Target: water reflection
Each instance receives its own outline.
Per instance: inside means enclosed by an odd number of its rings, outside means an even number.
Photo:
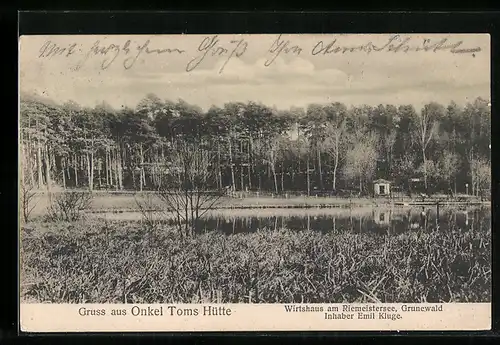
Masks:
[[[368,212],[354,212],[350,210],[345,210],[331,214],[324,212],[301,214],[249,215],[241,216],[226,214],[212,214],[201,222],[198,226],[199,230],[206,231],[218,229],[226,233],[252,232],[264,228],[272,229],[285,228],[292,230],[310,230],[326,232],[348,231],[354,233],[362,233],[397,234],[406,231],[420,229],[433,230],[438,229],[444,231],[453,229],[468,230],[487,230],[491,227],[490,222],[491,217],[489,209],[459,210],[440,210],[438,219],[436,210],[428,209],[405,209],[383,209],[375,208]]]
[[[438,213],[435,207],[414,208],[396,207],[389,208],[373,207],[365,208],[335,209],[302,209],[214,210],[208,213],[197,225],[198,231],[202,232],[214,230],[218,230],[228,234],[251,232],[264,228],[271,229],[287,228],[293,231],[308,230],[327,232],[332,232],[346,231],[354,233],[397,234],[418,229],[444,231],[453,229],[458,230],[491,230],[491,208],[485,207],[471,209],[441,208]],[[126,220],[140,220],[141,216],[139,213],[125,213],[114,215],[106,215],[106,218],[112,218]],[[168,222],[173,224],[173,220]]]

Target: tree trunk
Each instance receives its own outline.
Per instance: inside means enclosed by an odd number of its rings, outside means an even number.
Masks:
[[[89,190],[91,190],[90,171],[90,162],[89,153],[87,152],[85,156],[85,160],[87,165],[87,178],[88,186]]]
[[[108,148],[106,148],[105,151],[105,170],[106,186],[106,190],[110,184],[110,161],[109,157]]]
[[[310,196],[310,180],[309,157],[307,157],[307,165],[306,163],[307,170],[306,175],[307,173],[307,195]]]
[[[278,187],[277,180],[277,176],[274,164],[271,166],[272,174],[273,172],[274,182],[276,194],[278,194]]]
[[[389,150],[388,171],[388,175],[390,175],[393,170],[392,171],[393,161],[393,147],[394,143],[392,143]]]
[[[363,175],[361,169],[361,167],[358,171],[359,175],[359,191],[361,195],[363,191],[362,187],[363,189]]]
[[[139,146],[140,150],[140,192],[144,191],[143,190],[144,176],[144,162],[143,151],[142,142]]]
[[[240,181],[241,191],[245,190],[244,189],[244,185],[243,162],[243,144],[241,138],[240,141]]]
[[[46,176],[47,190],[49,198],[50,201],[51,197],[51,183],[50,168],[51,170],[50,162],[50,158],[48,152],[48,147],[49,146],[45,145],[45,158]]]
[[[252,188],[251,169],[251,161],[252,143],[252,139],[250,136],[248,144],[248,187],[250,191]]]
[[[233,162],[232,155],[232,146],[231,139],[230,137],[228,138],[229,150],[230,167],[231,171],[231,189],[234,193],[235,189],[235,179]]]
[[[153,185],[157,185],[159,184],[158,173],[158,162],[160,162],[158,149],[157,147],[155,151],[154,149],[154,158],[151,159],[151,163],[155,162],[155,165],[152,165],[152,172],[151,170]]]
[[[65,166],[65,162],[64,157],[61,161],[62,178],[63,184],[63,188],[65,191],[66,187],[66,180],[65,173],[66,171]]]
[[[97,160],[98,164],[96,165],[98,166],[97,170],[98,184],[98,188],[101,189],[102,183],[101,169],[102,167],[102,161],[99,157]]]
[[[116,180],[114,178],[114,172],[115,170],[114,165],[114,161],[113,152],[111,148],[110,147],[108,155],[109,163],[109,180],[110,187],[114,186],[116,184]]]
[[[164,170],[163,165],[160,169],[159,176],[159,185],[162,185],[164,176]],[[165,162],[164,150],[164,146],[162,142],[161,149],[161,163],[164,164]]]
[[[112,149],[110,153],[111,157],[112,170],[112,174],[114,174],[114,184],[115,190],[118,190],[118,151]]]
[[[74,169],[75,181],[75,188],[78,188],[78,168],[79,166],[77,156],[75,153],[73,156]]]
[[[51,163],[50,167],[51,171],[51,175],[57,176],[57,172],[56,155],[54,154],[52,154],[50,155]]]
[[[29,136],[30,135],[26,135],[26,139],[25,141],[21,140],[22,143],[23,141],[23,151],[24,163],[26,171],[27,176],[28,175],[31,187],[32,186],[34,186],[34,179],[32,165],[31,146],[31,142]],[[24,178],[22,179],[23,183],[25,182]]]
[[[34,171],[33,167],[34,165],[34,158],[32,152],[33,152],[32,149],[31,141],[29,141],[28,149],[29,151],[28,161],[29,163],[29,174],[31,185],[31,186],[35,186]]]
[[[283,194],[284,192],[284,167],[282,163],[281,176],[281,190]]]
[[[110,185],[116,189],[118,189],[117,164],[117,151],[112,148],[110,148],[109,153],[110,173]]]
[[[262,188],[262,176],[260,166],[259,167],[258,173],[259,187],[259,192]]]
[[[425,148],[423,148],[422,151],[423,160],[424,176],[424,185],[426,193],[427,193],[428,186],[427,181],[427,170],[426,161]]]
[[[70,164],[69,161],[70,163],[69,155],[65,160],[65,164],[66,174],[67,180],[71,180],[70,170],[69,166]]]
[[[87,167],[88,183],[89,191],[92,192],[93,190],[93,169],[91,161],[91,158],[88,152],[86,156],[87,158]]]
[[[333,191],[337,190],[336,189],[336,176],[338,165],[338,154],[337,157],[335,159],[333,173],[333,182],[332,187],[333,185]]]
[[[94,188],[94,156],[93,141],[92,144],[92,148],[90,156],[91,157],[90,166],[90,174],[91,188],[92,192]]]
[[[20,167],[19,171],[20,175],[20,185],[26,185],[26,181],[27,169],[28,161],[26,153],[26,148],[21,137],[20,141],[21,145],[20,150],[20,155],[19,159]]]
[[[322,166],[321,157],[321,153],[319,148],[317,148],[318,166],[319,173],[319,177],[320,187],[322,191],[324,188],[323,181]]]
[[[121,144],[118,148],[118,151],[116,155],[117,164],[118,178],[119,190],[123,190],[123,172],[122,157],[122,153]]]
[[[41,146],[39,140],[37,140],[37,160],[38,162],[37,167],[38,181],[38,185],[39,189],[42,189],[43,184],[42,165],[42,157]]]
[[[189,200],[188,191],[186,187],[184,192],[185,194],[185,200],[184,198],[185,204],[185,221],[186,219],[185,227],[185,231],[187,236],[189,236],[190,235],[189,230],[189,214],[188,210]]]
[[[190,210],[191,216],[191,225],[190,223],[191,232],[194,233],[194,231],[196,223],[196,213],[194,204],[193,199],[193,195],[192,191],[189,195]]]
[[[86,175],[84,174],[88,181],[90,173],[90,172],[88,168],[88,153],[85,155],[83,155],[79,158],[81,159],[80,166],[81,166],[83,170],[85,166],[87,163]]]
[[[224,189],[222,177],[221,158],[220,143],[218,139],[217,141],[217,164],[218,180],[218,184],[220,189]]]

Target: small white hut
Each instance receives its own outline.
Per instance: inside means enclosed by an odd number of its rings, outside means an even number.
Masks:
[[[377,196],[389,196],[391,192],[390,189],[391,183],[392,182],[384,179],[378,179],[373,182],[374,184],[374,195]]]

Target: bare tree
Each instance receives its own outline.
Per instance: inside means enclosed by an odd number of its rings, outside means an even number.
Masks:
[[[336,188],[336,182],[337,172],[340,160],[344,152],[344,139],[346,136],[346,121],[344,120],[338,124],[328,123],[325,130],[325,138],[322,143],[322,147],[331,159],[333,163],[333,176],[332,189],[335,190]]]
[[[90,192],[70,191],[65,191],[55,195],[48,208],[48,219],[55,221],[61,220],[62,221],[74,221],[81,218],[84,210],[88,209],[90,207],[92,200],[92,195]]]
[[[273,137],[275,138],[270,138],[268,142],[264,146],[264,160],[269,166],[273,175],[275,190],[276,194],[278,194],[278,186],[276,170],[276,164],[279,158],[281,142],[279,137]]]
[[[423,161],[423,165],[424,185],[426,189],[428,188],[427,175],[428,175],[427,168],[428,165],[426,161],[427,161],[426,151],[430,143],[435,137],[439,128],[439,123],[435,120],[439,113],[444,111],[441,105],[436,104],[432,103],[425,106],[422,110],[418,116],[416,123],[417,131],[417,141],[420,147]]]
[[[27,181],[25,181],[20,183],[20,204],[22,212],[24,223],[28,222],[31,214],[37,203],[36,197],[36,193],[35,189],[33,185]]]
[[[215,169],[212,169],[212,162],[215,162],[215,157],[205,146],[202,142],[196,141],[181,141],[173,155],[176,164],[172,165],[178,167],[177,174],[181,177],[165,181],[159,186],[157,194],[163,202],[167,211],[173,213],[180,235],[189,236],[193,234],[199,219],[205,215],[208,211],[216,207],[222,200],[224,194],[221,189],[217,187]]]

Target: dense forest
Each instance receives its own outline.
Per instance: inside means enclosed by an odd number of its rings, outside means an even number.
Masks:
[[[465,105],[429,103],[419,110],[410,105],[355,106],[350,108],[340,103],[312,104],[305,108],[276,109],[259,103],[228,103],[221,107],[212,107],[207,111],[183,101],[165,101],[150,93],[134,108],[114,109],[105,102],[93,108],[83,107],[74,102],[59,104],[32,96],[22,95],[20,107],[20,158],[23,183],[38,189],[83,188],[91,190],[155,190],[164,178],[175,175],[178,170],[176,152],[187,143],[197,143],[196,149],[208,153],[209,163],[205,168],[212,171],[211,188],[218,189],[260,191],[276,193],[299,191],[310,194],[320,191],[356,190],[363,194],[371,193],[370,183],[378,177],[393,181],[396,189],[407,192],[412,190],[413,181],[420,181],[419,188],[428,192],[459,193],[467,193],[477,195],[489,191],[491,176],[490,143],[491,131],[489,102],[479,98]]]

